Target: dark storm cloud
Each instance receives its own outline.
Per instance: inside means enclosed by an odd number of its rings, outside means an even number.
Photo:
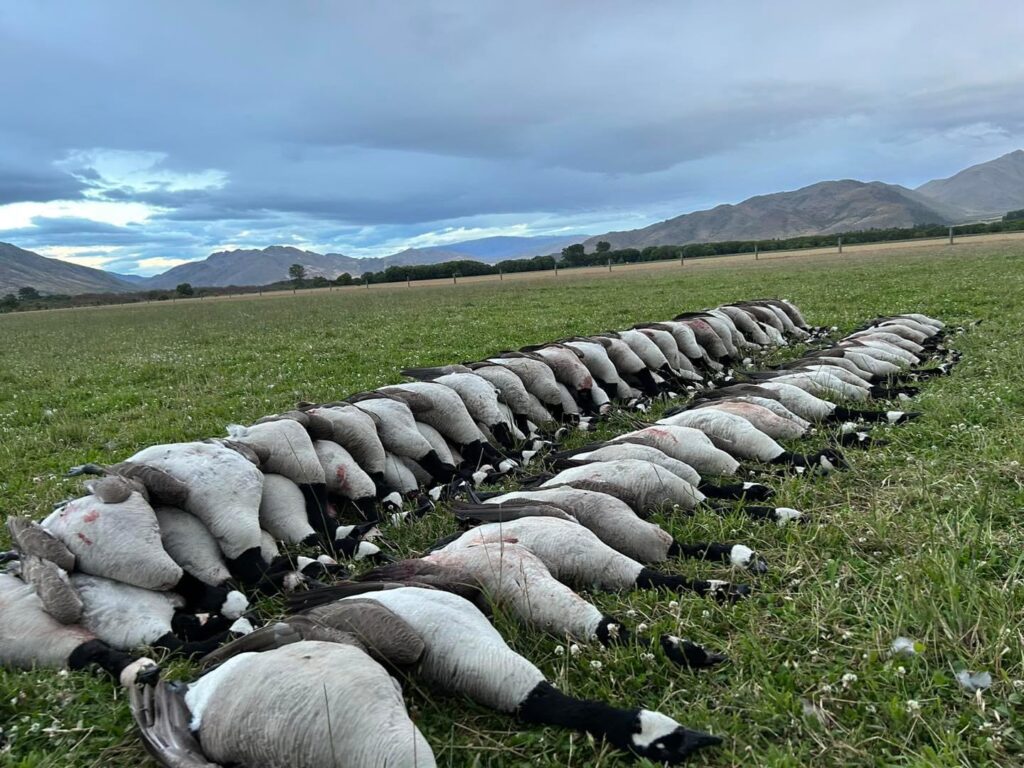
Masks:
[[[76,200],[148,206],[149,219],[107,232],[59,229],[43,218],[0,231],[39,245],[69,245],[74,235],[150,259],[155,243],[163,258],[196,258],[223,244],[262,245],[300,240],[335,250],[370,249],[448,227],[483,228],[526,224],[538,231],[562,226],[593,231],[639,225],[683,211],[839,176],[915,184],[1019,147],[1024,135],[1024,59],[1018,54],[1024,19],[1015,2],[998,0],[979,7],[957,2],[864,2],[846,6],[801,0],[774,3],[584,2],[477,3],[237,2],[40,2],[0,5],[0,69],[14,75],[0,78],[0,228],[5,203]]]

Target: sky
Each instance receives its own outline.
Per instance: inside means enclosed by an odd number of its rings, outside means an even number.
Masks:
[[[0,13],[0,240],[50,256],[119,272],[151,275],[218,250],[282,244],[367,257],[489,235],[588,234],[639,227],[685,212],[834,178],[880,180],[912,187],[1024,146],[1024,16],[1017,1],[861,0],[857,3],[658,0],[529,2],[398,0],[388,2],[136,1],[4,0]]]

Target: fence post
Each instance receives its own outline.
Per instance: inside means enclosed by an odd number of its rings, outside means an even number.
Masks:
[[[411,289],[411,279],[409,274],[407,272],[407,287],[410,287]]]
[[[759,244],[755,243],[754,253],[755,259],[755,261],[759,260]]]
[[[453,285],[457,285],[457,274],[453,273],[452,278],[453,276]]]
[[[607,260],[608,271],[611,272],[612,270],[612,266],[611,261],[609,256]]]
[[[954,231],[952,226],[950,226],[949,229],[949,245],[953,245],[954,243]]]
[[[555,259],[554,262],[554,274],[556,278],[558,275],[558,266],[557,259]]]
[[[840,235],[838,238],[838,253],[842,255],[842,238]]]
[[[501,268],[499,268],[499,280],[502,281],[503,281],[503,273]]]

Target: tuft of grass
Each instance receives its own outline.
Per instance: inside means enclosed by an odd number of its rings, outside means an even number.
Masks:
[[[147,445],[223,434],[224,425],[287,409],[297,400],[323,401],[400,380],[399,368],[475,359],[499,350],[671,316],[681,311],[754,297],[779,296],[795,300],[812,322],[848,330],[878,314],[920,310],[968,330],[949,339],[965,356],[953,376],[927,383],[912,407],[925,415],[905,427],[879,429],[890,445],[849,454],[853,469],[827,478],[771,478],[780,502],[810,512],[810,524],[777,529],[733,515],[656,516],[678,538],[744,541],[759,550],[772,565],[751,599],[733,607],[666,593],[591,594],[602,610],[649,629],[624,649],[584,645],[574,657],[565,639],[529,630],[499,612],[495,620],[504,637],[569,694],[662,710],[688,725],[722,735],[724,746],[694,759],[694,765],[1013,766],[1024,762],[1020,717],[1024,703],[1024,445],[1023,246],[996,243],[809,259],[646,271],[409,289],[397,287],[280,298],[107,308],[0,317],[0,514],[44,515],[55,501],[78,494],[79,483],[62,477],[67,467],[87,461],[114,462]],[[0,673],[0,766],[152,766],[133,735],[126,699],[104,679],[44,671]],[[412,676],[405,685],[407,703],[443,766],[624,765],[627,758],[588,737],[530,727],[422,685]],[[640,656],[661,632],[679,633],[730,655],[729,665],[698,675],[672,668],[657,651],[653,663]],[[440,512],[412,525],[385,531],[395,554],[415,555],[455,527]],[[991,671],[994,685],[978,697],[962,690],[953,676],[960,669]],[[671,570],[751,582],[751,577],[714,564],[672,563]],[[898,635],[918,642],[919,654],[893,658],[889,646]],[[190,664],[174,662],[169,677],[192,675]],[[259,608],[267,616],[279,610],[279,601],[264,601]]]

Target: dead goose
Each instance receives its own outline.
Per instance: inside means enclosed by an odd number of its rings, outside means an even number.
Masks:
[[[735,474],[740,463],[728,453],[716,447],[709,437],[703,432],[695,428],[672,426],[665,423],[646,427],[612,438],[611,442],[626,442],[646,445],[656,448],[669,456],[685,463],[702,475],[718,476]]]
[[[465,599],[447,592],[413,587],[370,592],[341,602],[359,599],[371,600],[387,607],[411,626],[424,641],[425,649],[415,673],[427,682],[449,693],[467,697],[480,704],[511,714],[528,723],[556,726],[591,733],[618,748],[661,764],[676,764],[700,748],[718,744],[716,737],[688,730],[663,714],[641,709],[618,709],[602,702],[582,701],[559,692],[533,664],[512,650],[479,610]]]
[[[431,445],[416,428],[416,418],[406,403],[382,392],[361,393],[348,399],[357,408],[373,416],[382,445],[389,453],[410,458],[422,467],[438,482],[448,482],[456,474],[456,467],[442,462]],[[385,469],[385,476],[394,471],[393,462],[387,462]],[[397,490],[393,482],[388,482],[391,491]]]
[[[501,399],[515,415],[517,424],[522,431],[528,434],[532,433],[531,424],[542,430],[554,431],[558,427],[555,418],[540,400],[528,390],[520,376],[505,366],[485,363],[476,363],[469,366],[473,373],[490,382],[499,390]]]
[[[554,373],[557,381],[568,390],[574,403],[585,413],[590,414],[602,413],[610,409],[610,400],[604,389],[597,385],[590,371],[582,359],[582,353],[563,344],[553,343],[552,344],[524,347],[520,351],[532,353],[547,363]]]
[[[523,546],[542,561],[553,577],[564,583],[582,588],[593,588],[610,591],[642,589],[665,589],[675,591],[689,591],[722,599],[734,600],[748,595],[751,588],[717,580],[694,580],[653,570],[602,542],[592,531],[574,521],[568,521],[548,516],[528,516],[517,519],[481,525],[444,542],[440,553],[484,545],[499,545],[508,541]]]
[[[436,765],[430,746],[408,716],[399,687],[383,667],[371,658],[354,637],[332,632],[330,637],[344,641],[300,640],[261,653],[241,652],[198,679],[171,700],[180,720],[187,718],[197,741],[178,731],[174,741],[185,744],[192,754],[191,766],[210,765],[201,756],[225,765],[277,766],[281,768],[333,768],[341,764],[358,768],[376,768],[387,765],[432,768]],[[152,726],[144,731],[158,756],[166,750],[162,739],[154,739]]]
[[[501,366],[511,371],[519,377],[526,390],[538,400],[541,406],[559,420],[562,416],[562,399],[554,372],[548,364],[541,360],[523,353],[513,352],[505,352],[499,356],[488,358],[485,362],[489,365]]]
[[[626,634],[621,622],[603,614],[599,609],[553,577],[542,561],[525,547],[509,542],[486,544],[451,550],[435,551],[421,558],[401,561],[376,568],[358,577],[359,581],[416,583],[446,588],[472,586],[482,590],[491,600],[511,611],[527,624],[558,635],[569,635],[584,641],[595,638],[605,644],[623,640]]]
[[[244,620],[234,623],[230,619],[202,621],[184,610],[184,599],[174,593],[149,590],[94,576],[78,573],[71,575],[71,584],[80,596],[83,604],[81,624],[98,638],[111,647],[122,651],[145,646],[149,646],[189,655],[210,652],[229,635],[229,627],[234,626],[243,632],[252,628]]]
[[[148,659],[134,657],[114,649],[102,642],[90,631],[78,624],[63,625],[45,610],[33,586],[10,574],[0,573],[0,613],[4,618],[0,623],[0,664],[7,668],[22,669],[43,668],[81,670],[95,664],[124,685],[132,685],[139,676],[150,676],[155,673],[156,664]]]
[[[227,430],[230,439],[252,448],[260,459],[260,467],[262,471],[283,475],[297,484],[302,491],[307,502],[307,514],[312,525],[328,537],[333,533],[328,513],[326,482],[324,470],[317,456],[310,433],[300,422],[292,418],[272,417],[249,426],[234,424],[228,425]],[[316,419],[324,424],[321,432],[332,432],[332,428],[326,420]]]
[[[826,473],[836,469],[845,468],[847,464],[841,454],[833,449],[825,449],[808,455],[789,452],[768,435],[757,428],[748,419],[726,411],[700,408],[681,412],[660,420],[659,424],[690,427],[704,431],[714,444],[738,458],[769,463],[785,464],[797,467],[812,468]]]
[[[330,423],[332,429],[329,439],[345,448],[353,457],[360,466],[373,480],[378,488],[378,496],[383,499],[389,491],[384,490],[383,479],[385,450],[377,431],[377,418],[372,414],[349,403],[340,402],[323,405],[299,404],[309,413],[317,416]]]
[[[188,498],[183,508],[200,519],[216,539],[232,573],[244,583],[255,583],[261,578],[264,570],[260,552],[261,535],[259,521],[259,508],[262,495],[263,475],[252,462],[236,450],[217,443],[194,442],[151,446],[135,454],[130,461],[162,469],[188,487]]]
[[[369,475],[362,468],[348,451],[340,445],[330,440],[318,440],[313,443],[315,453],[323,469],[328,492],[336,500],[344,500],[352,504],[360,513],[365,520],[375,520],[379,517],[376,510],[377,500],[377,486]],[[329,530],[333,541],[338,520],[331,521],[335,529]]]
[[[405,384],[382,387],[378,391],[403,402],[407,405],[417,421],[430,425],[459,447],[460,455],[474,467],[487,463],[496,465],[504,459],[485,439],[460,395],[450,387],[434,382],[414,381]]]
[[[660,526],[640,518],[630,506],[620,499],[609,494],[566,486],[541,490],[515,491],[486,498],[483,505],[456,504],[452,509],[456,517],[484,522],[496,522],[518,518],[530,504],[539,504],[548,509],[538,510],[537,514],[550,514],[550,508],[562,511],[593,532],[604,543],[629,557],[644,563],[657,563],[676,557],[719,561],[760,572],[766,570],[766,564],[751,548],[741,544],[685,543],[677,541]]]

